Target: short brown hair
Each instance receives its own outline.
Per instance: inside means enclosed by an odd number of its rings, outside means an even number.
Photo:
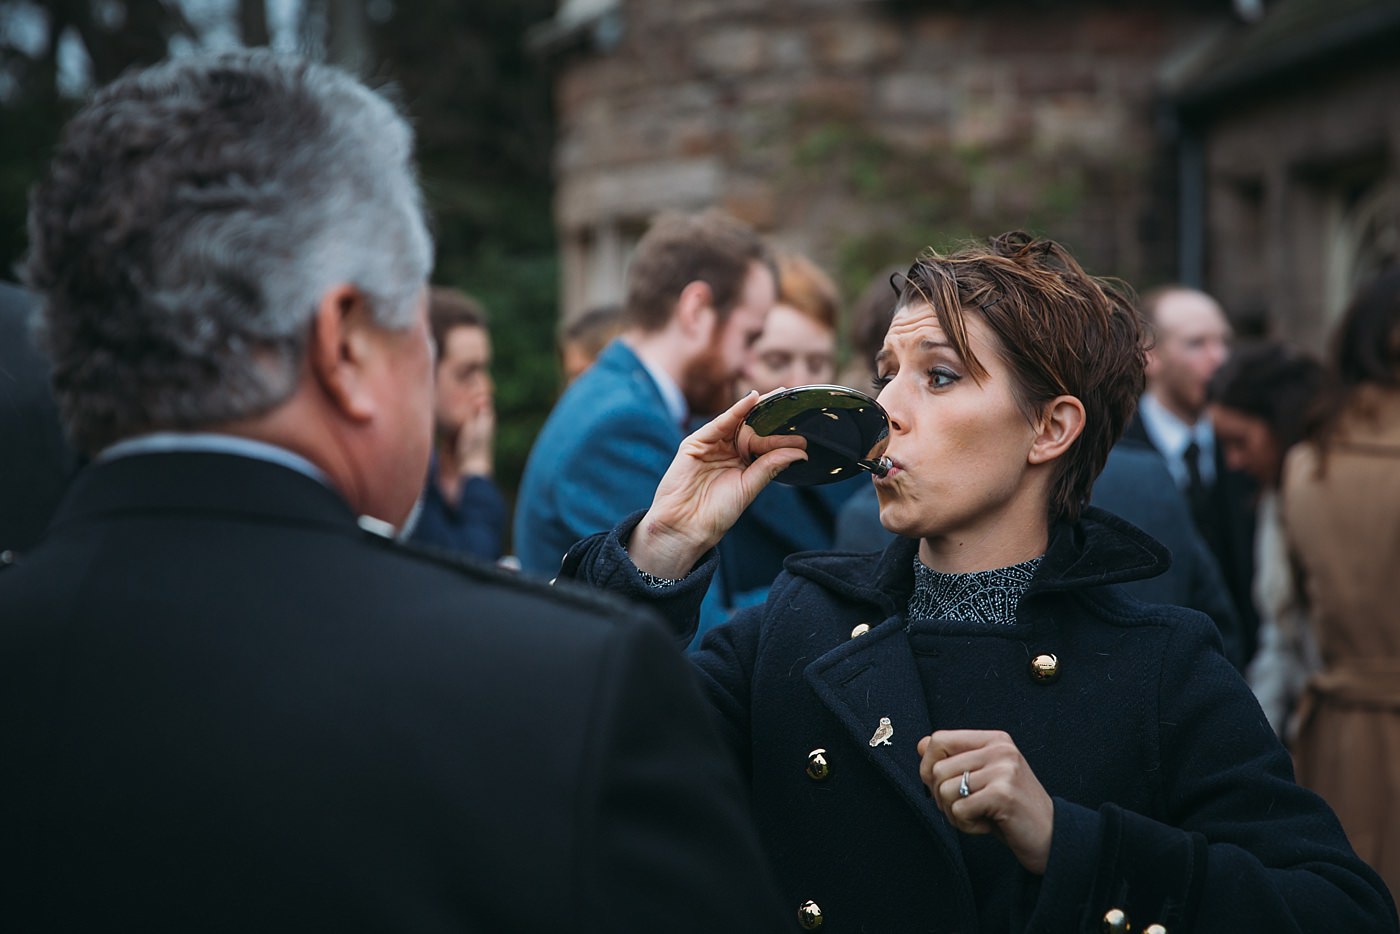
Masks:
[[[445,346],[447,336],[455,327],[487,328],[487,321],[484,309],[478,301],[463,291],[453,288],[434,286],[429,289],[428,304],[429,323],[434,341],[440,353]]]
[[[773,268],[770,254],[752,227],[715,208],[696,215],[667,214],[658,219],[638,243],[628,268],[624,323],[650,332],[662,329],[670,321],[681,292],[692,282],[705,282],[711,290],[714,307],[723,321],[737,304],[752,264],[759,261]]]
[[[560,349],[569,344],[577,344],[591,357],[596,357],[620,331],[622,310],[619,304],[605,304],[592,307],[564,323],[560,329],[558,341]]]
[[[804,255],[792,251],[778,254],[776,261],[779,284],[778,303],[788,306],[834,333],[838,325],[840,298],[834,282],[824,271]]]
[[[951,344],[977,380],[987,372],[969,349],[964,314],[978,313],[999,340],[1001,358],[1013,372],[1016,399],[1029,421],[1037,418],[1046,404],[1059,395],[1074,395],[1085,406],[1085,429],[1070,450],[1057,462],[1048,506],[1051,519],[1077,519],[1093,483],[1132,414],[1145,385],[1144,326],[1125,285],[1089,276],[1060,244],[1016,231],[994,238],[986,245],[969,246],[945,257],[930,250],[911,266],[898,304],[930,304]]]

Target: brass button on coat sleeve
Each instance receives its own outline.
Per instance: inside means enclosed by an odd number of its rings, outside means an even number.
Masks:
[[[811,751],[808,755],[806,770],[808,777],[815,781],[823,781],[830,775],[830,766],[826,756],[826,749],[818,748]]]
[[[860,623],[851,630],[850,637],[853,639],[863,635],[869,632],[872,627],[866,623]]]
[[[1126,934],[1130,929],[1128,918],[1125,912],[1117,908],[1112,908],[1106,912],[1103,918],[1102,927],[1103,934]]]
[[[798,910],[799,925],[805,930],[815,930],[823,926],[824,920],[821,908],[814,901],[808,900],[801,905]]]
[[[1056,655],[1048,653],[1043,653],[1035,656],[1030,662],[1030,673],[1033,680],[1039,683],[1049,683],[1054,681],[1058,678],[1060,671],[1059,661]]]

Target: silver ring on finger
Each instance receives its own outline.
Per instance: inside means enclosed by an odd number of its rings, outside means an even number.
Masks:
[[[961,778],[958,788],[958,794],[959,798],[966,798],[972,793],[969,784],[970,771],[964,771]]]

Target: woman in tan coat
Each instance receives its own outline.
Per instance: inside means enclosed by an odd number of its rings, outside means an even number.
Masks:
[[[1298,780],[1321,794],[1334,807],[1358,854],[1380,872],[1392,890],[1400,890],[1400,640],[1400,424],[1400,268],[1387,273],[1356,297],[1337,330],[1331,362],[1338,386],[1311,439],[1292,450],[1285,467],[1283,505],[1289,540],[1304,577],[1324,666],[1310,681],[1301,705],[1295,756]]]

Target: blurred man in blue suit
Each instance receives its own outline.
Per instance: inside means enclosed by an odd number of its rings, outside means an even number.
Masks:
[[[776,274],[767,249],[753,229],[720,211],[662,217],[640,241],[629,266],[622,333],[563,395],[544,426],[527,461],[517,506],[513,540],[524,570],[553,576],[570,546],[587,535],[613,527],[622,518],[647,506],[684,437],[689,420],[718,413],[733,402],[748,347],[761,334],[767,314],[776,300]],[[706,613],[707,623],[720,617]]]

